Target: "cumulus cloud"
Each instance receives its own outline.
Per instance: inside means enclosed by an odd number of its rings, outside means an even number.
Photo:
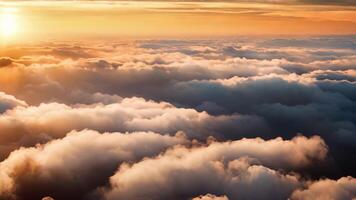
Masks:
[[[286,199],[293,190],[299,186],[298,176],[283,174],[273,169],[282,169],[298,168],[307,165],[316,160],[324,158],[327,151],[321,139],[317,137],[311,138],[297,137],[290,141],[284,141],[279,138],[272,140],[266,141],[259,139],[245,139],[231,142],[221,143],[213,143],[208,146],[190,149],[183,147],[177,147],[155,158],[147,159],[132,165],[126,164],[122,165],[118,171],[110,180],[111,188],[105,192],[106,199],[170,199],[191,198],[208,193],[219,194],[225,194],[232,199],[266,199],[272,192],[277,191],[270,199]],[[270,166],[271,169],[265,166]]]
[[[53,198],[49,197],[46,197],[42,198],[42,200],[55,200]]]
[[[6,67],[12,64],[12,62],[13,62],[11,58],[5,57],[0,57],[0,69],[2,67]]]
[[[2,92],[0,92],[0,113],[2,113],[7,110],[14,108],[18,106],[27,106],[27,104],[26,102],[15,98],[14,96],[6,94]]]
[[[198,197],[191,199],[194,200],[227,200],[229,199],[225,196],[217,196],[210,194],[206,194],[208,195],[202,195]]]
[[[356,179],[352,177],[343,177],[338,180],[333,180],[327,179],[314,182],[310,183],[310,185],[305,189],[300,189],[294,192],[291,197],[292,200],[309,200],[313,199],[318,200],[337,200],[356,199]]]
[[[111,176],[122,162],[136,162],[147,156],[153,156],[158,154],[167,148],[174,145],[188,143],[183,135],[169,136],[165,136],[151,132],[136,132],[128,134],[116,133],[107,133],[101,134],[97,132],[88,130],[78,132],[72,132],[62,139],[54,140],[44,145],[28,148],[22,148],[13,152],[7,159],[0,163],[0,199],[40,199],[46,195],[50,195],[56,199],[79,199],[83,198],[92,190],[101,185],[105,185],[109,176]]]
[[[9,157],[0,163],[0,198],[5,199],[64,199],[166,199],[235,199],[244,198],[263,199],[269,194],[274,193],[274,198],[286,198],[296,189],[300,189],[304,184],[293,171],[305,167],[321,160],[325,159],[327,151],[324,141],[319,137],[308,138],[301,136],[296,137],[291,140],[284,140],[277,138],[272,140],[252,139],[245,139],[227,142],[218,142],[210,139],[207,144],[187,140],[184,134],[179,133],[174,136],[163,135],[151,132],[115,133],[100,133],[88,130],[78,132],[73,131],[64,138],[50,141],[46,144],[28,148],[21,148],[11,153]]]
[[[153,131],[161,133],[174,135],[177,131],[184,131],[188,137],[203,140],[210,136],[214,136],[220,138],[233,138],[233,135],[243,134],[247,133],[251,136],[256,136],[259,131],[264,131],[268,130],[262,118],[251,115],[232,115],[212,116],[205,112],[198,112],[193,109],[178,108],[169,103],[148,101],[141,98],[125,98],[115,103],[104,105],[106,104],[80,105],[68,106],[64,104],[53,103],[36,106],[22,107],[22,106],[12,109],[0,116],[0,123],[3,125],[0,127],[1,137],[0,141],[1,145],[12,145],[17,142],[21,145],[31,145],[52,139],[64,137],[68,131],[75,130],[92,129],[102,132],[111,131],[109,132],[118,131],[122,132],[131,131]],[[7,151],[1,153],[6,155]]]

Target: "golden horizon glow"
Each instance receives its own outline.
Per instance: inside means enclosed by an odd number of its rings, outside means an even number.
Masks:
[[[33,40],[37,38],[65,38],[78,37],[82,38],[91,37],[108,38],[119,37],[123,38],[152,37],[201,37],[245,35],[301,35],[344,34],[356,34],[356,8],[348,6],[318,5],[291,5],[255,3],[211,2],[175,2],[99,1],[22,1],[20,2],[0,2],[0,9],[4,6],[1,30],[2,34],[8,37],[25,38]],[[18,16],[19,12],[14,12],[10,7],[21,11],[21,26],[19,25]]]
[[[9,8],[5,7],[0,10],[0,34],[2,38],[3,42],[5,42],[11,38],[15,37],[16,34],[18,30],[17,18],[18,18],[16,14],[17,13],[17,9],[13,8]]]

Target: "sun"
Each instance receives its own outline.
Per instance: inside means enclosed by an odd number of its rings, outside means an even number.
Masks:
[[[16,10],[8,8],[9,9],[2,9],[2,11],[0,13],[0,31],[2,36],[9,37],[15,35],[15,34],[17,31],[17,17],[15,12]]]

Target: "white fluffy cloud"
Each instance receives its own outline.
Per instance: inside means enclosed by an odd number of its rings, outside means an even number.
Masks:
[[[317,181],[310,183],[306,189],[300,189],[294,192],[291,197],[292,200],[348,200],[356,198],[356,179],[352,177],[343,177],[338,180],[332,180],[328,179]]]
[[[54,140],[44,145],[40,145],[30,148],[22,148],[11,153],[9,157],[0,163],[0,199],[39,199],[48,194],[54,194],[56,198],[62,199],[67,198],[82,198],[92,190],[101,185],[105,185],[108,178],[117,168],[123,162],[136,162],[147,156],[153,156],[158,154],[167,148],[179,144],[184,144],[188,142],[183,135],[169,136],[165,136],[151,132],[136,132],[128,134],[116,133],[105,133],[101,134],[97,132],[88,130],[78,132],[72,132],[62,139]]]
[[[323,141],[317,137],[311,138],[297,137],[290,141],[284,141],[279,138],[272,140],[265,141],[260,139],[246,139],[230,142],[221,143],[215,142],[207,146],[190,149],[185,147],[177,147],[155,158],[147,159],[131,165],[127,164],[122,165],[116,174],[110,178],[111,188],[105,192],[106,199],[168,199],[191,198],[208,193],[217,194],[225,194],[232,199],[264,199],[269,196],[272,199],[280,199],[287,198],[293,190],[300,186],[299,178],[294,175],[282,174],[275,170],[282,169],[287,170],[291,168],[299,168],[311,164],[311,162],[325,158],[327,150]],[[274,193],[273,196],[267,195]]]
[[[222,137],[228,133],[239,135],[245,132],[255,133],[266,129],[265,125],[263,120],[255,116],[243,115],[235,115],[213,116],[205,112],[199,112],[193,109],[178,108],[169,103],[148,101],[141,98],[124,98],[115,103],[108,104],[78,105],[69,106],[64,104],[53,103],[36,106],[20,106],[8,111],[0,116],[0,122],[2,125],[0,128],[0,143],[3,145],[10,145],[14,143],[21,143],[24,145],[28,145],[47,140],[64,137],[67,132],[74,130],[92,129],[102,132],[110,132],[117,131],[121,132],[132,131],[152,131],[164,134],[169,134],[173,135],[179,131],[184,131],[189,138],[193,138],[205,140],[208,136]]]

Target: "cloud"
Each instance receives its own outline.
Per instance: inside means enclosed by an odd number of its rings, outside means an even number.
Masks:
[[[156,199],[228,198],[233,199],[243,198],[255,199],[269,197],[282,198],[307,198],[318,193],[320,184],[331,189],[325,194],[337,198],[344,195],[354,196],[349,186],[341,186],[340,179],[352,183],[355,172],[355,155],[356,109],[355,83],[356,77],[355,36],[320,36],[291,38],[241,37],[234,39],[188,40],[94,41],[70,43],[66,42],[55,42],[7,47],[6,59],[11,61],[10,67],[0,67],[0,132],[1,176],[6,177],[0,180],[16,183],[4,185],[2,190],[8,195],[13,194],[21,199],[25,195],[38,200],[47,196],[57,200],[66,199],[97,199],[101,197],[130,199],[138,197]],[[131,146],[129,159],[116,154],[116,149],[122,147],[125,138],[133,138],[140,134],[146,140]],[[153,134],[158,142],[150,144],[151,153],[136,155],[137,151],[150,153],[143,144]],[[104,140],[110,142],[93,147],[93,143]],[[167,144],[162,137],[170,141],[180,141]],[[77,161],[70,160],[75,154]],[[37,185],[38,190],[28,185]],[[161,142],[168,145],[158,147]]]
[[[12,62],[13,62],[11,58],[5,57],[0,57],[0,69],[2,67],[6,67],[12,64]]]
[[[202,195],[198,197],[193,198],[192,200],[227,200],[229,199],[225,196],[217,196],[209,194],[205,195]]]
[[[101,42],[68,44],[64,43],[50,43],[44,49],[27,47],[22,54],[34,56],[23,56],[14,60],[15,67],[1,69],[0,78],[0,89],[33,105],[56,103],[69,105],[76,104],[93,104],[97,103],[112,104],[123,98],[136,96],[154,100],[158,102],[165,101],[178,107],[206,111],[211,115],[230,115],[239,116],[250,121],[229,125],[225,123],[226,129],[212,128],[229,139],[238,139],[242,137],[259,136],[266,138],[277,137],[282,133],[287,137],[292,137],[297,133],[308,135],[320,134],[332,148],[330,153],[342,160],[344,152],[349,152],[348,148],[352,148],[348,141],[356,141],[352,133],[356,131],[354,110],[356,97],[353,92],[355,85],[352,81],[355,76],[355,53],[352,47],[354,40],[353,36],[335,37],[321,37],[272,39],[260,38],[254,40],[243,38],[236,40],[150,40],[131,42]],[[65,49],[69,52],[81,51],[91,55],[75,58],[71,55],[64,54],[58,55],[56,51]],[[154,129],[154,131],[166,131],[166,129]],[[351,171],[352,167],[343,167]],[[239,127],[230,130],[231,126]],[[257,130],[251,130],[255,125]]]
[[[164,154],[152,159],[146,159],[140,162],[130,165],[122,165],[116,174],[110,178],[111,188],[104,192],[107,199],[168,199],[191,198],[208,193],[221,195],[225,194],[232,199],[265,199],[271,192],[275,193],[271,199],[286,199],[292,191],[300,185],[298,177],[293,175],[283,174],[273,169],[283,169],[298,168],[310,164],[314,161],[324,158],[327,150],[321,139],[317,137],[311,138],[297,137],[290,141],[284,141],[279,138],[272,140],[265,141],[260,139],[245,139],[236,141],[221,143],[213,143],[208,146],[190,149],[183,147],[177,147],[168,151]],[[270,166],[272,169],[265,166]]]
[[[265,45],[271,47],[291,47],[310,48],[321,49],[326,48],[347,49],[353,49],[353,51],[356,47],[356,44],[354,40],[354,36],[351,36],[351,41],[350,38],[346,36],[347,37],[324,37],[302,38],[293,38],[291,39],[287,38],[283,38],[273,39],[261,42]],[[320,3],[321,2],[338,2],[342,3],[343,1],[332,1],[334,0],[329,1],[319,0]],[[317,2],[318,0],[305,0],[307,3],[307,1],[312,2]],[[344,1],[345,3],[348,0]]]
[[[297,2],[306,3],[321,5],[329,4],[340,5],[348,5],[352,6],[356,5],[356,3],[352,0],[339,0],[341,1],[333,0],[300,0]]]
[[[2,113],[7,110],[14,108],[18,106],[27,106],[27,103],[21,100],[16,99],[14,96],[6,94],[2,92],[0,92],[0,113]]]
[[[181,133],[174,136],[163,135],[151,132],[113,133],[100,133],[88,130],[78,132],[73,131],[63,138],[51,141],[45,144],[27,148],[21,148],[12,152],[8,158],[0,163],[0,199],[40,199],[50,195],[54,199],[98,199],[103,197],[107,199],[133,199],[137,198],[150,199],[179,199],[183,198],[208,199],[265,198],[265,195],[278,189],[277,198],[285,197],[304,184],[299,179],[299,175],[291,173],[291,170],[297,170],[325,159],[327,151],[324,141],[319,137],[308,138],[301,136],[296,137],[291,140],[284,140],[277,138],[272,140],[252,139],[247,139],[225,142],[218,142],[210,139],[207,144],[188,140]],[[208,193],[217,195],[210,195],[200,196]]]
[[[42,198],[42,200],[55,200],[53,198],[49,197],[46,197]]]
[[[72,132],[62,139],[54,140],[44,145],[39,145],[29,148],[21,148],[15,151],[5,160],[0,163],[0,199],[40,199],[46,195],[50,195],[56,199],[82,199],[92,190],[99,186],[105,185],[108,179],[122,162],[136,162],[147,156],[153,156],[174,145],[188,143],[183,135],[169,136],[165,136],[151,132],[136,132],[128,134],[116,133],[105,133],[101,134],[95,131],[86,130],[79,132]]]
[[[301,189],[294,192],[291,197],[292,200],[302,200],[317,199],[315,200],[328,199],[339,200],[354,199],[356,196],[356,179],[352,177],[343,177],[338,180],[334,180],[326,179],[318,181],[312,182],[305,190]]]
[[[7,112],[0,116],[1,130],[1,137],[0,141],[2,146],[17,144],[27,146],[57,138],[64,137],[67,132],[74,130],[92,129],[102,132],[113,132],[117,131],[121,132],[132,131],[152,131],[164,134],[169,134],[173,135],[179,131],[184,131],[189,138],[194,138],[202,140],[210,136],[214,136],[220,138],[232,138],[232,134],[235,135],[249,133],[251,136],[256,135],[259,131],[268,130],[263,120],[253,115],[230,115],[212,116],[205,112],[198,112],[192,109],[177,108],[171,104],[163,102],[158,103],[151,101],[147,101],[141,98],[124,98],[115,103],[104,105],[106,104],[81,105],[69,106],[57,103],[43,104],[37,106],[21,107],[17,107]],[[2,154],[7,154],[6,149]]]

